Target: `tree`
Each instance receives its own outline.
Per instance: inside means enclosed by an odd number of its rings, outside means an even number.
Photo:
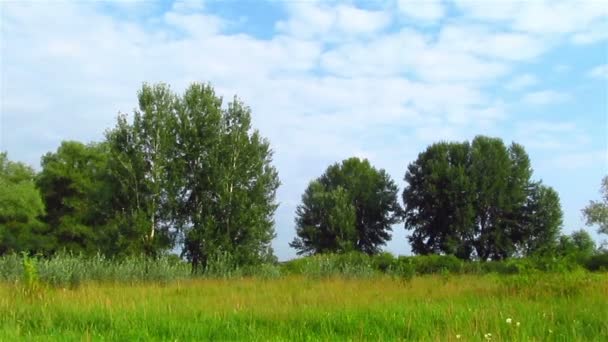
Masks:
[[[226,109],[221,108],[222,102],[210,85],[192,84],[180,100],[177,136],[180,159],[175,161],[181,176],[179,200],[180,225],[185,234],[185,254],[192,262],[195,268],[205,267],[210,259],[226,253],[236,265],[253,264],[274,257],[270,244],[274,234],[273,215],[277,207],[275,201],[276,190],[280,184],[277,171],[272,165],[272,153],[269,142],[251,127],[251,110],[236,98],[228,104]]]
[[[174,160],[176,107],[177,99],[166,84],[149,85],[145,83],[138,94],[139,110],[134,111],[133,122],[129,123],[125,115],[119,115],[115,128],[107,132],[106,137],[110,150],[109,166],[111,174],[119,185],[116,195],[117,206],[122,211],[116,218],[116,222],[124,232],[131,230],[127,235],[130,242],[135,235],[139,243],[128,248],[136,250],[140,249],[151,256],[163,249],[169,248],[172,244],[170,228],[171,224],[170,207],[168,203],[171,199],[175,189],[169,170]]]
[[[397,200],[397,186],[383,169],[377,170],[366,160],[351,158],[330,166],[321,177],[310,183],[302,198],[302,203],[296,210],[296,238],[289,244],[301,254],[309,254],[327,252],[339,252],[353,249],[368,254],[376,254],[390,238],[391,225],[400,222],[402,209]]]
[[[91,144],[87,145],[73,141],[63,141],[55,153],[48,153],[42,157],[42,169],[37,180],[37,184],[42,194],[47,211],[44,218],[57,240],[57,248],[79,253],[92,254],[99,252],[107,254],[111,248],[104,237],[105,227],[111,219],[113,215],[112,199],[113,193],[112,181],[109,176],[108,163],[109,152],[106,144]]]
[[[558,255],[564,256],[571,255],[575,255],[581,257],[587,257],[592,255],[595,253],[596,247],[595,243],[587,231],[581,229],[570,234],[569,236],[565,235],[560,236],[558,245],[556,250]]]
[[[518,229],[515,233],[519,234],[514,240],[517,244],[518,249],[521,255],[548,254],[552,253],[556,246],[563,221],[563,214],[560,204],[559,196],[555,190],[549,187],[545,186],[540,182],[536,182],[531,184],[529,192],[529,196],[525,205],[522,209],[521,221],[517,225]]]
[[[405,175],[406,187],[403,192],[406,229],[413,231],[408,238],[414,253],[421,254],[438,253],[455,255],[463,259],[478,258],[482,260],[507,258],[518,253],[518,249],[528,251],[535,250],[539,244],[549,243],[555,240],[561,223],[561,211],[557,194],[552,189],[531,182],[532,171],[529,159],[523,147],[514,143],[508,149],[500,139],[478,136],[470,143],[438,143],[430,146],[418,156],[417,160],[409,165]]]
[[[473,184],[468,174],[470,154],[470,145],[466,143],[447,143],[443,142],[431,145],[425,152],[420,153],[416,162],[409,165],[404,179],[408,184],[403,193],[405,225],[414,231],[408,238],[414,253],[419,254],[454,254],[462,258],[468,259],[473,249],[474,223],[475,217]]]
[[[8,158],[6,153],[0,153],[0,255],[15,252],[21,252],[50,254],[55,247],[54,239],[48,234],[48,227],[40,219],[44,214],[44,206],[39,192],[35,185],[35,172],[29,167],[21,163],[11,162]]]
[[[297,250],[299,254],[305,254],[335,252],[345,252],[354,250],[357,239],[356,224],[356,211],[348,192],[340,186],[332,190],[327,190],[319,181],[312,181],[302,197],[302,204],[296,210],[296,221],[298,237],[289,245]]]
[[[583,213],[586,219],[587,225],[599,225],[598,233],[608,234],[608,176],[605,176],[602,181],[601,189],[600,192],[602,196],[602,201],[591,201],[587,207],[583,209]]]

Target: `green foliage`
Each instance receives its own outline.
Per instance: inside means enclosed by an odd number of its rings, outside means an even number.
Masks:
[[[127,282],[131,283],[144,282],[163,282],[174,281],[191,277],[190,265],[169,255],[160,256],[154,259],[142,256],[130,256],[119,259],[108,258],[100,254],[94,255],[85,255],[60,252],[50,258],[30,257],[26,255],[21,256],[13,254],[0,257],[0,281],[16,282],[23,280],[25,284],[32,283],[46,284],[54,287],[75,288],[86,282]]]
[[[299,237],[291,244],[300,254],[338,252],[346,252],[354,250],[357,237],[356,226],[356,212],[349,195],[344,188],[340,187],[332,190],[326,190],[322,184],[316,181],[311,183],[303,197],[303,205],[298,208],[297,215],[298,233]]]
[[[44,218],[49,227],[56,242],[54,250],[65,250],[76,253],[82,253],[92,255],[97,253],[112,254],[113,239],[103,235],[112,230],[106,228],[110,223],[114,210],[112,206],[113,190],[114,183],[109,174],[108,164],[109,152],[106,144],[92,144],[86,145],[73,141],[63,141],[55,153],[48,153],[42,157],[42,170],[37,178],[37,184],[42,194],[47,210]]]
[[[560,236],[559,242],[556,249],[556,253],[561,256],[570,256],[576,258],[587,258],[592,256],[596,251],[595,243],[587,231],[582,229],[574,232],[570,236],[564,235]]]
[[[359,279],[312,279],[296,276],[273,279],[191,280],[165,284],[90,284],[81,289],[70,291],[50,289],[43,297],[33,299],[10,295],[13,286],[0,284],[0,340],[13,341],[29,340],[66,341],[87,339],[117,341],[147,340],[178,341],[408,341],[487,341],[484,335],[492,334],[492,341],[603,341],[608,334],[608,299],[606,295],[607,274],[552,274],[541,277],[452,276],[447,283],[441,283],[442,276],[414,277],[404,288],[402,280],[383,276]],[[519,282],[512,285],[502,280],[517,278]]]
[[[228,253],[236,265],[258,264],[272,259],[271,239],[275,236],[273,215],[277,207],[275,196],[279,184],[278,173],[272,165],[272,152],[269,142],[251,127],[251,110],[235,97],[225,109],[221,109],[222,99],[216,96],[212,87],[193,83],[179,100],[179,126],[177,132],[179,158],[175,162],[180,180],[179,187],[180,191],[176,205],[179,216],[177,222],[185,235],[185,246],[184,253],[191,261],[194,268],[205,268],[210,259],[219,253]]]
[[[150,85],[144,84],[138,93],[139,109],[134,112],[132,123],[128,122],[126,115],[119,115],[116,126],[105,134],[111,153],[109,161],[110,172],[117,185],[114,194],[116,213],[115,223],[119,225],[118,233],[127,249],[153,255],[172,246],[172,235],[170,229],[172,221],[170,201],[174,198],[176,186],[170,170],[175,157],[176,131],[176,116],[177,98],[171,91],[168,85],[162,84]]]
[[[406,282],[411,281],[416,274],[416,268],[413,263],[411,258],[400,258],[387,269],[387,273],[391,275],[395,276],[401,279]]]
[[[602,197],[601,201],[591,201],[587,207],[583,209],[583,213],[586,219],[588,225],[598,225],[598,232],[601,233],[608,234],[608,176],[606,176],[602,179],[602,183],[600,191]]]
[[[39,290],[40,286],[39,277],[35,259],[28,257],[27,253],[24,252],[22,256],[23,274],[23,285],[26,293],[31,294]]]
[[[316,279],[329,277],[362,278],[385,275],[409,282],[416,276],[439,275],[445,280],[453,275],[464,274],[478,275],[487,274],[512,275],[530,275],[580,272],[585,269],[591,271],[608,271],[608,258],[606,253],[582,258],[560,257],[537,257],[484,262],[474,261],[464,261],[452,256],[428,255],[396,258],[387,253],[372,256],[356,252],[336,254],[322,254],[296,259],[281,263],[268,263],[252,265],[238,265],[230,254],[222,253],[211,258],[206,268],[201,272],[193,274],[189,264],[173,255],[163,255],[153,258],[142,256],[130,256],[118,259],[106,257],[100,254],[94,256],[60,252],[50,258],[32,257],[25,255],[8,254],[0,258],[0,282],[31,284],[40,285],[24,286],[24,289],[47,286],[74,289],[84,283],[97,282],[137,283],[148,282],[158,282],[165,283],[194,278],[235,279],[244,277],[267,278],[275,278],[292,275],[300,275]]]
[[[345,252],[354,250],[369,254],[376,254],[380,252],[380,247],[390,239],[391,224],[399,223],[402,209],[397,201],[397,187],[385,170],[375,168],[366,160],[351,158],[330,166],[321,177],[311,182],[302,197],[302,204],[296,209],[296,238],[289,244],[300,254],[309,254],[329,252]]]
[[[354,277],[369,277],[376,273],[371,256],[356,252],[349,253],[333,254],[319,254],[286,262],[282,266],[286,274],[294,274],[305,275],[313,277],[329,277],[333,276]]]
[[[514,143],[508,149],[500,139],[477,136],[472,143],[437,143],[430,146],[418,156],[417,160],[409,165],[405,177],[407,185],[403,192],[403,200],[405,204],[405,228],[413,231],[408,238],[415,254],[443,254],[454,255],[462,259],[499,260],[520,254],[529,255],[536,253],[540,249],[554,244],[562,222],[562,214],[557,193],[552,189],[530,180],[532,172],[529,159],[522,146]]]
[[[417,274],[440,274],[445,272],[456,273],[460,273],[461,271],[463,262],[454,256],[449,255],[445,256],[439,255],[427,255],[429,256],[409,257],[401,257],[402,262],[411,263]]]
[[[518,251],[523,255],[546,254],[550,254],[554,252],[558,239],[560,228],[563,222],[563,213],[561,209],[559,196],[555,190],[540,183],[539,182],[529,184],[529,196],[525,205],[522,210],[520,219],[517,223],[519,228],[515,233],[519,235],[516,237]]]
[[[44,204],[34,182],[36,173],[29,167],[21,163],[9,161],[6,153],[0,153],[0,255],[24,251],[30,253],[38,252],[48,254],[54,246],[53,237],[49,235],[47,226],[40,220],[45,212]]]
[[[424,152],[419,154],[418,159],[413,163],[409,165],[405,178],[408,185],[403,192],[403,199],[405,206],[405,224],[407,229],[413,229],[412,233],[408,238],[414,253],[418,254],[445,253],[457,255],[462,258],[469,258],[473,250],[474,222],[475,217],[473,184],[468,174],[471,149],[468,143],[438,143],[431,146]]]
[[[195,271],[215,272],[214,259],[221,255],[227,256],[236,266],[272,261],[273,255],[270,243],[274,235],[273,213],[276,209],[275,194],[279,184],[277,170],[271,165],[272,153],[269,142],[251,127],[251,110],[236,98],[223,109],[221,100],[210,85],[192,84],[181,97],[177,95],[165,84],[145,85],[139,93],[139,110],[135,112],[131,124],[124,115],[119,116],[116,127],[106,134],[111,153],[109,165],[118,187],[114,195],[117,214],[112,222],[116,227],[113,240],[127,244],[121,250],[144,251],[150,255],[155,255],[173,245],[176,236],[184,240],[183,255],[190,260]]]
[[[584,264],[585,268],[591,271],[599,271],[608,272],[608,252],[604,252],[604,253],[593,255],[584,260]]]

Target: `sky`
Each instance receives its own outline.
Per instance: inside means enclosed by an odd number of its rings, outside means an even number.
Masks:
[[[252,109],[254,127],[270,140],[282,184],[277,194],[275,253],[282,260],[296,256],[288,244],[294,237],[294,211],[306,186],[332,163],[354,156],[367,158],[375,167],[386,169],[402,190],[406,167],[432,142],[472,140],[476,135],[488,135],[523,144],[531,158],[535,178],[557,189],[562,201],[565,233],[585,227],[581,210],[591,199],[599,199],[600,178],[608,174],[608,0],[560,1],[473,1],[463,0],[401,1],[231,1],[119,1],[109,2],[77,1],[0,1],[0,151],[7,151],[10,159],[25,162],[39,169],[42,154],[56,150],[62,140],[101,141],[105,130],[113,126],[118,113],[132,113],[137,104],[136,94],[143,82],[164,82],[180,93],[192,82],[210,82],[226,100],[236,95]],[[398,254],[410,254],[403,225],[397,225],[385,250]],[[587,227],[597,241],[596,227]]]

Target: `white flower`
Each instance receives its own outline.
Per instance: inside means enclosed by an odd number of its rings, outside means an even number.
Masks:
[[[511,318],[507,318],[506,321],[507,324],[511,324],[512,323],[512,319]]]
[[[516,322],[516,326],[519,327],[520,326],[520,322]]]
[[[490,340],[492,338],[492,334],[490,333],[486,333],[485,335],[484,333],[484,338],[488,340]]]
[[[456,339],[460,339],[461,337],[460,333],[459,335],[458,333],[456,336]]]

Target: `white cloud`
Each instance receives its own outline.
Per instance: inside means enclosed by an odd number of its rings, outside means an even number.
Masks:
[[[524,95],[521,102],[532,105],[545,105],[567,101],[572,98],[569,94],[561,92],[550,90],[543,90],[541,91],[531,92]]]
[[[432,43],[429,37],[416,31],[405,29],[399,32],[382,36],[370,42],[347,43],[325,53],[321,58],[321,66],[330,73],[346,77],[378,75],[413,74],[426,81],[433,82],[471,82],[492,80],[508,72],[508,66],[503,63],[493,61],[489,61],[463,50]]]
[[[608,167],[608,151],[577,151],[579,152],[571,153],[559,154],[550,159],[550,165],[559,169],[567,169],[571,170],[580,169],[587,169],[599,165],[603,165],[604,167]]]
[[[505,86],[506,89],[516,91],[514,90],[519,90],[533,86],[539,83],[539,81],[537,77],[533,75],[529,74],[525,74],[517,76],[509,81]]]
[[[445,15],[445,10],[441,0],[398,0],[398,8],[400,12],[410,18],[427,22],[434,22],[440,20]]]
[[[512,29],[537,35],[545,35],[566,34],[571,35],[573,41],[577,43],[592,43],[606,38],[606,21],[608,17],[608,7],[604,1],[551,0],[525,1],[488,1],[466,0],[455,0],[455,2],[465,15],[475,19],[496,22],[501,22],[510,25]]]
[[[199,12],[205,10],[205,1],[201,0],[175,0],[172,6],[172,11],[174,12],[186,14],[194,12]],[[131,0],[138,3],[143,2],[140,0]]]
[[[215,34],[218,34],[225,25],[225,23],[219,18],[215,16],[202,14],[188,14],[180,12],[171,11],[166,13],[164,17],[165,22],[173,27],[181,30],[185,33],[196,38],[201,38],[208,37]]]
[[[537,57],[546,50],[548,44],[531,35],[527,34],[512,32],[496,31],[484,26],[476,25],[459,25],[446,25],[440,32],[438,45],[447,52],[452,51],[463,51],[476,55],[496,59],[512,61],[528,60]]]
[[[390,22],[390,17],[387,12],[377,11],[371,11],[359,9],[351,6],[341,5],[336,8],[336,25],[339,30],[350,33],[361,34],[377,32],[386,27]]]
[[[290,15],[287,20],[280,21],[275,25],[276,29],[281,32],[290,34],[299,37],[308,38],[312,38],[329,31],[333,26],[335,18],[335,14],[326,10],[315,3],[293,2],[287,6]]]
[[[316,2],[288,2],[287,7],[290,17],[286,20],[279,21],[275,26],[279,32],[292,35],[303,38],[315,38],[325,40],[329,40],[344,39],[349,36],[356,35],[368,35],[382,30],[390,23],[391,17],[387,12],[379,11],[366,10],[347,5],[331,6]]]
[[[164,12],[158,8],[134,19],[137,10],[128,9],[129,16],[113,16],[96,5],[64,2],[49,4],[3,3],[0,24],[2,31],[2,74],[6,85],[2,90],[2,146],[14,157],[35,164],[43,153],[55,148],[62,139],[100,140],[104,129],[113,125],[117,111],[130,112],[136,104],[135,94],[142,82],[168,82],[177,92],[193,81],[211,82],[219,94],[229,98],[236,93],[252,108],[254,125],[271,140],[283,185],[279,191],[279,201],[291,205],[282,205],[277,215],[279,241],[289,240],[292,235],[293,208],[307,182],[324,170],[328,163],[354,155],[368,156],[375,163],[391,171],[395,179],[401,179],[403,168],[427,143],[447,139],[469,139],[478,134],[504,134],[499,125],[514,119],[500,93],[490,89],[505,79],[517,83],[510,73],[519,63],[534,60],[557,45],[539,34],[459,20],[442,20],[447,13],[443,2],[415,2],[415,20],[445,22],[438,30],[416,29],[407,23],[396,28],[389,11],[363,9],[344,4],[291,2],[286,5],[288,16],[275,24],[274,37],[258,38],[246,32],[225,33],[235,23],[207,11],[204,6],[195,8],[178,4]],[[580,130],[554,126],[519,132],[524,136],[534,136],[538,146],[555,146],[556,137],[565,134],[577,141]],[[526,95],[529,103],[547,103],[564,98],[562,93],[545,91]],[[530,86],[533,81],[523,75],[518,87]]]
[[[588,76],[593,78],[604,79],[608,79],[608,64],[603,64],[595,67],[588,72]]]
[[[560,154],[574,153],[591,143],[590,137],[574,122],[570,122],[557,120],[553,121],[541,120],[528,120],[517,123],[515,127],[515,140],[523,144],[526,148],[549,151],[553,151],[553,156],[556,153]]]

